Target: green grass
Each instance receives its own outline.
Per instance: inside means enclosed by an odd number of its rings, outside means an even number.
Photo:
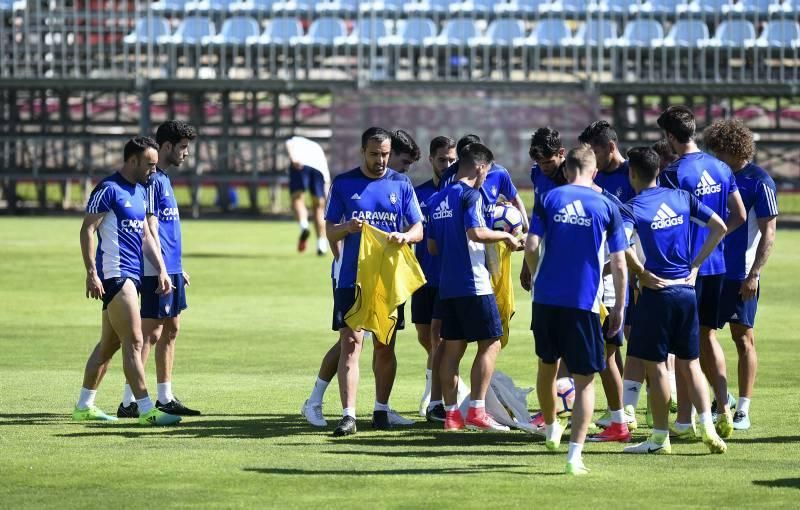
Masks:
[[[166,430],[143,429],[129,422],[107,425],[73,424],[68,417],[80,388],[83,365],[99,333],[100,306],[84,298],[77,218],[37,219],[0,219],[0,348],[0,507],[120,507],[142,503],[151,507],[402,508],[554,507],[558,508],[732,506],[796,507],[800,491],[798,412],[800,400],[796,266],[800,232],[779,230],[776,249],[764,274],[758,333],[760,370],[752,411],[754,427],[731,438],[728,455],[710,456],[701,444],[674,444],[674,456],[653,458],[622,456],[620,445],[587,445],[585,459],[594,472],[580,481],[562,476],[566,453],[548,454],[541,439],[518,432],[504,434],[444,433],[422,421],[406,431],[372,432],[366,419],[372,409],[373,381],[369,368],[370,346],[365,349],[358,411],[361,431],[352,438],[333,440],[328,431],[311,430],[297,413],[312,386],[321,356],[331,343],[329,259],[293,253],[297,227],[288,223],[244,222],[185,222],[185,265],[193,280],[178,346],[174,385],[178,396],[206,413]],[[400,334],[398,347],[399,370],[391,405],[410,417],[415,412],[424,381],[424,356],[411,329]],[[535,379],[528,299],[520,289],[511,340],[497,364],[521,386],[531,386]],[[121,365],[115,360],[98,394],[98,405],[114,412],[122,389]],[[338,388],[333,383],[325,400],[328,417],[335,421],[339,411]],[[722,333],[731,380],[736,380],[735,348]],[[150,386],[154,387],[153,363],[148,368]]]

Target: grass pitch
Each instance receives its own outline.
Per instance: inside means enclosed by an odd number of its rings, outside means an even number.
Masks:
[[[360,433],[337,441],[329,436],[339,412],[337,384],[330,387],[324,404],[332,427],[325,431],[311,429],[297,413],[311,389],[321,356],[337,337],[330,331],[330,259],[294,253],[296,226],[288,223],[185,221],[185,266],[193,279],[178,345],[173,386],[178,396],[206,414],[169,429],[142,428],[129,421],[106,425],[73,424],[69,417],[80,387],[83,365],[99,334],[100,304],[84,299],[84,278],[78,242],[79,218],[0,219],[0,485],[0,507],[159,507],[390,508],[517,508],[635,507],[740,506],[796,507],[800,492],[799,391],[797,254],[800,249],[800,232],[779,230],[777,245],[764,275],[757,329],[760,369],[751,414],[754,427],[729,439],[729,454],[712,457],[700,443],[674,443],[672,457],[623,456],[620,444],[588,444],[584,455],[592,475],[579,479],[564,476],[565,451],[548,453],[541,438],[517,432],[503,434],[445,433],[421,420],[409,430],[373,433],[368,423],[375,388],[369,366],[371,347],[365,347],[358,407]],[[424,356],[412,328],[398,335],[399,370],[391,405],[406,415],[414,416],[424,382]],[[522,386],[531,386],[535,379],[528,296],[520,288],[510,344],[501,354],[497,366]],[[121,362],[114,362],[101,387],[96,402],[108,412],[115,412],[122,390]],[[736,394],[735,348],[722,331],[732,390]],[[148,367],[150,391],[156,389],[152,359]],[[604,406],[598,382],[598,409]]]

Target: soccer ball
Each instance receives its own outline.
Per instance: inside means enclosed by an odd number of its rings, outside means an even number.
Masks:
[[[518,237],[522,236],[522,215],[518,209],[510,204],[498,203],[494,209],[492,230],[504,231]]]
[[[574,379],[567,377],[557,379],[556,384],[557,399],[556,402],[557,413],[561,416],[570,416],[572,411],[575,397],[575,392]]]

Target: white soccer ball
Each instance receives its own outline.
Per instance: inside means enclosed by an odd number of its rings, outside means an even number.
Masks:
[[[556,390],[557,394],[556,405],[557,413],[562,416],[570,416],[573,409],[575,397],[575,392],[574,379],[567,377],[556,380]]]
[[[512,234],[518,237],[522,235],[522,226],[523,220],[522,215],[518,209],[512,205],[504,203],[498,203],[495,207],[493,217],[494,218],[492,226],[493,230],[504,231]]]

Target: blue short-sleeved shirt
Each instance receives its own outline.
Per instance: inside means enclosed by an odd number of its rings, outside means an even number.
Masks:
[[[129,277],[141,281],[145,219],[145,191],[143,185],[130,183],[120,173],[116,172],[102,180],[91,193],[86,208],[87,214],[105,214],[97,230],[98,240],[95,264],[100,280],[112,278]]]
[[[756,250],[761,237],[761,232],[758,225],[758,219],[778,216],[778,209],[776,189],[775,183],[765,170],[752,163],[734,173],[735,179],[744,204],[746,215],[745,223],[726,236],[724,250],[726,269],[726,277],[730,279],[742,280],[746,278],[750,271],[755,258]]]
[[[468,240],[467,231],[473,228],[486,227],[481,194],[461,181],[457,181],[432,197],[428,202],[431,236],[436,241],[439,254],[443,261],[440,274],[439,293],[440,299],[445,299],[458,297],[487,295],[493,293],[489,273],[486,266],[485,245]]]
[[[549,176],[542,171],[538,164],[535,164],[531,169],[530,176],[534,191],[535,201],[537,202],[541,201],[546,194],[551,190],[562,185],[566,184],[566,182],[563,171],[564,171],[564,164],[562,164],[554,173]]]
[[[675,189],[682,189],[692,194],[702,203],[711,209],[725,221],[728,217],[727,202],[729,194],[736,192],[738,188],[730,167],[721,161],[703,152],[696,152],[683,155],[667,167],[659,176],[659,184],[664,187]],[[723,250],[725,241],[723,241],[706,260],[700,269],[698,274],[702,276],[724,274],[726,270]],[[692,256],[697,256],[708,234],[707,230],[699,228],[696,224],[691,224],[690,229],[693,242],[693,249]]]
[[[159,226],[158,230],[161,252],[168,274],[175,274],[182,273],[182,250],[180,216],[177,203],[169,177],[163,170],[159,169],[151,176],[145,189],[146,193],[146,214],[158,217]],[[158,272],[154,266],[145,257],[144,264],[144,276],[157,276]]]
[[[635,191],[630,183],[629,176],[629,163],[626,159],[621,165],[611,172],[598,171],[595,177],[595,183],[606,191],[613,195],[623,203],[627,202],[636,195]]]
[[[714,213],[710,208],[704,205],[693,195],[685,191],[655,187],[644,190],[623,206],[623,221],[628,231],[636,230],[640,241],[641,247],[646,259],[644,265],[645,269],[659,277],[667,279],[680,279],[688,276],[695,256],[692,240],[691,225],[704,227]]]
[[[487,173],[486,178],[480,189],[482,197],[484,217],[489,224],[493,220],[494,209],[500,195],[504,196],[507,200],[514,200],[518,193],[506,168],[493,162],[492,165]],[[444,171],[440,183],[439,190],[441,190],[453,183],[458,170],[458,160]]]
[[[441,265],[441,257],[431,255],[427,249],[427,240],[429,237],[430,213],[427,202],[437,191],[437,186],[432,178],[416,187],[415,188],[416,197],[422,211],[424,226],[424,235],[423,240],[415,245],[415,254],[427,281],[425,286],[434,287],[438,287],[440,269]]]
[[[580,309],[598,313],[603,289],[602,278],[605,244],[611,254],[627,249],[627,242],[618,207],[592,188],[569,184],[554,189],[547,193],[542,200],[534,205],[530,232],[541,237],[542,248],[538,266],[534,275],[534,293],[534,303]]]
[[[422,214],[411,182],[406,176],[388,168],[382,177],[377,179],[369,178],[358,167],[334,177],[327,202],[325,216],[326,221],[338,224],[357,218],[385,232],[404,232],[409,227],[422,221]],[[338,288],[351,288],[355,286],[358,256],[361,234],[353,233],[345,236],[342,251],[334,266],[334,277]]]

